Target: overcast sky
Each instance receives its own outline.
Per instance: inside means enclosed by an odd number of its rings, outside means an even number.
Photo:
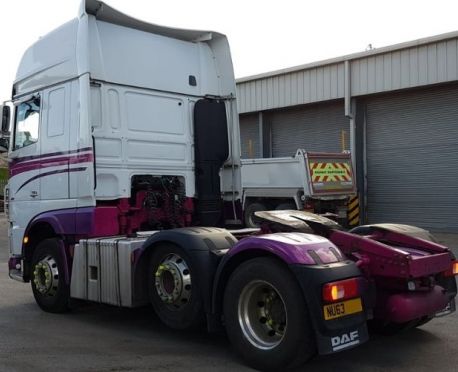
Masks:
[[[330,58],[365,50],[370,43],[375,48],[438,34],[458,30],[458,0],[417,1],[411,0],[316,0],[233,0],[229,1],[205,0],[105,0],[108,4],[127,14],[148,22],[175,27],[213,30],[225,33],[229,38],[236,77],[241,77]],[[24,50],[39,37],[76,16],[80,0],[13,0],[1,2],[0,17],[1,52],[0,57],[0,101],[10,98],[11,86],[15,76],[17,66]]]

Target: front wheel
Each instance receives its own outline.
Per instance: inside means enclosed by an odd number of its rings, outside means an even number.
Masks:
[[[66,282],[63,274],[65,270],[63,261],[59,251],[59,240],[55,238],[47,239],[38,244],[33,255],[32,262],[32,267],[31,284],[33,293],[36,301],[40,308],[48,312],[57,313],[66,312],[69,308],[70,289]]]
[[[252,367],[263,370],[278,370],[302,364],[316,353],[315,339],[309,318],[305,301],[297,282],[290,271],[280,262],[272,258],[256,258],[243,263],[231,276],[227,284],[224,299],[224,314],[225,324],[228,336],[233,346],[238,352]]]

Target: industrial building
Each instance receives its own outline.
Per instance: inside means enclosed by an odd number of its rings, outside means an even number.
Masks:
[[[238,79],[237,84],[238,104],[243,157],[275,157],[292,156],[298,147],[310,151],[336,151],[349,150],[353,155],[363,220],[368,223],[389,222],[409,223],[436,231],[458,232],[458,32],[444,34],[309,64]]]

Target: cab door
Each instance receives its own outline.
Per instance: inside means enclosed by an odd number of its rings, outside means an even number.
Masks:
[[[9,216],[10,226],[9,230],[10,246],[11,253],[20,254],[22,245],[22,241],[25,230],[31,218],[39,213],[40,209],[40,143],[39,138],[40,134],[41,112],[41,98],[39,94],[35,94],[15,103],[15,117],[12,138],[11,151],[9,155],[9,179],[8,183],[9,191]]]
[[[69,146],[69,107],[70,91],[68,83],[44,90],[42,94],[43,98],[42,113],[40,144],[41,157],[40,170],[40,200],[49,202],[53,200],[68,199],[69,195],[69,164],[75,154],[70,151]],[[48,205],[47,209],[59,209],[64,207],[59,205],[53,206]]]

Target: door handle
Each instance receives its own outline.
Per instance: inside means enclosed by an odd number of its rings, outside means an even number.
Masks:
[[[38,192],[36,191],[31,191],[30,197],[31,196],[33,198],[37,197],[38,196]]]

